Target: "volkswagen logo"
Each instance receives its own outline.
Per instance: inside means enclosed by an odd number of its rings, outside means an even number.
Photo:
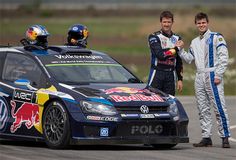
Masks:
[[[145,114],[149,113],[149,109],[148,106],[144,105],[143,104],[140,108],[140,111]]]

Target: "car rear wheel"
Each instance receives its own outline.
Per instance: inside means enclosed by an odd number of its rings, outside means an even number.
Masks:
[[[56,149],[64,148],[68,146],[70,141],[70,136],[71,136],[70,132],[70,128],[69,119],[67,112],[62,104],[58,102],[51,102],[47,107],[43,115],[43,133],[45,140],[46,144],[51,148]]]
[[[152,144],[153,147],[157,149],[170,149],[176,146],[178,144]]]

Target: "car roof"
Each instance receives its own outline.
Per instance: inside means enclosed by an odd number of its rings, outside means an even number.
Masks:
[[[0,47],[0,52],[16,52],[24,54],[27,54],[33,56],[43,56],[59,54],[70,54],[87,55],[108,55],[104,53],[94,50],[87,49],[78,47],[79,46],[49,46],[47,50],[45,50],[37,46],[31,45],[27,46],[20,46],[12,47],[8,46]]]

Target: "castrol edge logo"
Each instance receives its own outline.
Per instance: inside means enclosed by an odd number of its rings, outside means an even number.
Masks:
[[[105,90],[104,89],[105,94],[109,94],[109,97],[115,101],[116,102],[121,102],[138,101],[147,101],[162,102],[164,101],[159,95],[155,94],[144,95],[143,93],[149,93],[151,92],[146,89],[140,89],[125,87],[115,87],[117,88],[112,88]],[[128,94],[127,96],[112,94],[115,93],[126,93]]]

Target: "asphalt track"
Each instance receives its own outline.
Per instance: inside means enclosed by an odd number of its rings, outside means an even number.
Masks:
[[[171,150],[156,150],[151,147],[147,146],[139,145],[129,145],[97,146],[72,146],[71,148],[64,150],[56,150],[48,149],[44,143],[28,142],[17,142],[6,140],[0,140],[0,160],[66,160],[70,159],[83,160],[235,160],[236,158],[236,96],[226,97],[226,103],[228,107],[228,111],[230,119],[231,125],[232,138],[230,141],[231,145],[231,149],[225,149],[221,148],[221,140],[218,135],[216,128],[216,124],[214,124],[213,133],[213,147],[203,148],[194,148],[191,143],[197,142],[201,139],[200,132],[197,110],[195,101],[195,97],[178,97],[183,104],[187,112],[190,119],[189,127],[189,131],[190,143],[186,144],[179,144]],[[215,118],[213,115],[213,119],[215,123]]]

